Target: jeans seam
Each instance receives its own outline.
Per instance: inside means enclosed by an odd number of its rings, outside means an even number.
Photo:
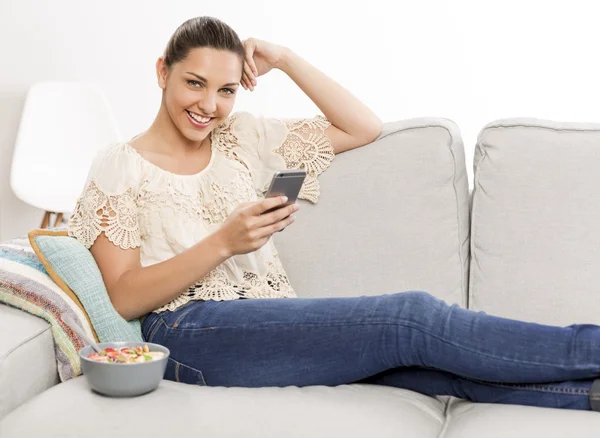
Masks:
[[[157,320],[151,328],[151,331],[147,339],[149,341],[147,342],[152,342],[156,333],[161,325],[162,324],[166,325],[166,324],[163,319],[162,316],[158,316]]]
[[[443,339],[437,335],[430,332],[425,328],[421,327],[414,323],[403,321],[397,321],[399,322],[387,323],[380,323],[383,325],[400,325],[418,330],[444,343],[465,351],[479,355],[488,358],[513,363],[540,366],[546,366],[549,364],[527,361],[518,361],[503,357],[493,356],[483,352],[471,349],[471,348],[459,345],[450,341]],[[564,368],[577,369],[575,366],[569,367],[558,365],[552,365],[553,367]]]
[[[150,318],[152,314],[149,314],[146,318],[144,322],[141,327],[142,329],[142,334],[144,337],[144,332],[149,333],[149,334],[154,330],[155,326],[158,322],[158,316],[153,320],[151,322],[147,322],[149,317]],[[146,324],[147,325],[147,329],[145,329]],[[149,337],[145,337],[146,340]]]
[[[191,327],[183,328],[176,326],[169,326],[169,325],[165,323],[167,330],[182,331],[209,331],[224,328],[240,329],[240,327]]]
[[[589,389],[579,388],[567,388],[555,386],[551,384],[515,384],[495,382],[489,382],[473,379],[468,379],[475,382],[487,385],[511,389],[518,389],[559,394],[570,395],[589,395],[590,393]]]

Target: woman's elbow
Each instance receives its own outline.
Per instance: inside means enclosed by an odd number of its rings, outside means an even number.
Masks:
[[[362,139],[361,140],[362,145],[366,145],[375,141],[381,135],[383,124],[383,122],[377,118],[373,122],[368,125],[363,131]]]
[[[118,289],[114,285],[110,288],[107,288],[108,296],[112,305],[114,309],[121,317],[127,321],[130,321],[138,318],[139,309],[134,304],[128,297],[122,295]]]
[[[370,143],[376,140],[381,134],[383,126],[383,122],[379,119],[377,117],[377,120],[373,123],[371,128],[369,130],[369,138],[368,143]]]

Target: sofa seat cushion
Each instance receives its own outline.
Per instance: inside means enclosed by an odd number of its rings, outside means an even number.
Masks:
[[[49,323],[39,318],[7,305],[0,304],[0,420],[9,412],[29,399],[58,383],[58,377],[53,338]]]
[[[135,434],[146,438],[180,436],[288,438],[375,437],[431,438],[438,437],[444,425],[444,403],[436,399],[409,391],[390,387],[360,384],[331,387],[322,386],[248,389],[244,388],[202,387],[163,380],[158,389],[148,395],[132,398],[111,398],[98,395],[89,389],[84,377],[78,377],[54,387],[14,411],[0,423],[0,437],[5,438],[17,438],[38,436],[67,438],[119,436]]]
[[[449,405],[447,413],[447,427],[443,438],[530,438],[534,437],[555,438],[575,437],[580,438],[595,438],[600,436],[600,416],[597,412],[568,410],[509,405],[496,405],[470,402],[453,398]]]

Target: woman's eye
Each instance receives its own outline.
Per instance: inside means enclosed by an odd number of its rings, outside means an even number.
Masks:
[[[230,88],[224,88],[223,91],[227,94],[235,94],[235,90],[234,90]]]
[[[187,83],[192,86],[195,87],[200,87],[203,85],[199,82],[194,80],[188,80]]]

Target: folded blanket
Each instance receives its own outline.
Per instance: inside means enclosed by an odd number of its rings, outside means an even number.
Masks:
[[[72,299],[53,281],[35,254],[27,237],[22,237],[0,244],[0,302],[17,308],[44,319],[51,325],[54,341],[55,352],[60,380],[65,381],[81,374],[80,360],[77,352],[84,344],[80,337],[62,321],[61,314],[65,313],[71,316],[85,331],[92,339],[96,336],[85,313],[79,305]]]

